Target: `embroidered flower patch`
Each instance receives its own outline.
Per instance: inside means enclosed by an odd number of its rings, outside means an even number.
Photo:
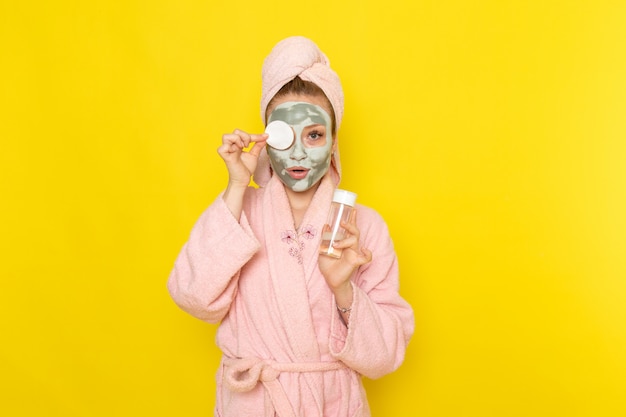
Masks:
[[[288,250],[289,255],[296,258],[299,264],[302,264],[303,260],[302,255],[305,247],[305,243],[301,238],[308,240],[313,239],[317,233],[315,228],[312,225],[308,224],[301,228],[299,232],[291,230],[287,230],[281,233],[281,240],[290,246]]]

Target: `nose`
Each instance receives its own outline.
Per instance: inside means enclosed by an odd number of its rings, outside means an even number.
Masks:
[[[305,149],[300,138],[296,137],[294,145],[290,155],[291,160],[300,161],[306,158],[307,154]]]

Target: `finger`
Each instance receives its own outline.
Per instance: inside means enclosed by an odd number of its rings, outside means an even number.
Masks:
[[[363,264],[371,262],[372,258],[372,252],[368,249],[364,247],[362,247],[360,248],[364,262]]]
[[[364,265],[372,261],[372,252],[366,248],[361,248],[359,253],[357,254],[356,259],[356,263],[359,267],[360,266]]]
[[[357,209],[355,208],[354,208],[350,216],[349,223],[354,224],[356,226],[357,213]]]
[[[217,148],[217,151],[220,156],[224,157],[230,155],[234,153],[239,149],[237,145],[226,143],[228,144],[224,144]],[[235,149],[232,148],[234,147]]]
[[[238,153],[240,154],[242,151],[241,145],[237,143],[225,143],[218,147],[217,152],[222,156],[226,156]]]
[[[242,150],[245,146],[244,142],[241,136],[235,133],[230,133],[232,134],[224,134],[222,137],[222,143],[225,145],[235,145]]]
[[[256,142],[265,142],[269,137],[269,135],[265,133],[261,134],[252,134],[250,135],[251,141]]]
[[[239,129],[235,129],[232,133],[223,135],[223,143],[230,143],[235,144],[242,149],[248,146],[251,140],[250,135],[246,132]]]
[[[263,148],[265,147],[267,138],[268,135],[263,135],[261,136],[266,136],[259,140],[255,141],[249,151],[252,156],[258,157],[260,154]]]
[[[359,237],[360,233],[360,232],[358,228],[355,223],[351,221],[352,222],[346,223],[348,222],[341,222],[341,225],[350,235]]]
[[[339,241],[336,241],[332,243],[333,248],[342,249],[351,248],[349,247],[354,247],[354,249],[358,248],[358,238],[355,236],[349,236]]]
[[[235,129],[233,133],[239,136],[243,145],[243,149],[244,148],[248,147],[251,141],[251,135],[248,133],[244,131],[239,129]]]

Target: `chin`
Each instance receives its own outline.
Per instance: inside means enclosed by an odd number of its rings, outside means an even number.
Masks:
[[[312,187],[307,184],[295,184],[294,186],[290,187],[293,191],[298,192],[303,192],[308,190]]]

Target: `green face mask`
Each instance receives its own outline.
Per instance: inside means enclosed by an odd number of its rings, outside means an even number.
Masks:
[[[298,192],[306,191],[318,183],[328,170],[330,166],[332,153],[332,140],[331,119],[328,113],[322,108],[316,105],[305,102],[285,102],[277,106],[269,116],[268,123],[273,121],[280,120],[288,124],[294,130],[295,138],[291,146],[283,150],[275,149],[268,145],[267,150],[272,168],[275,173],[288,188]]]

